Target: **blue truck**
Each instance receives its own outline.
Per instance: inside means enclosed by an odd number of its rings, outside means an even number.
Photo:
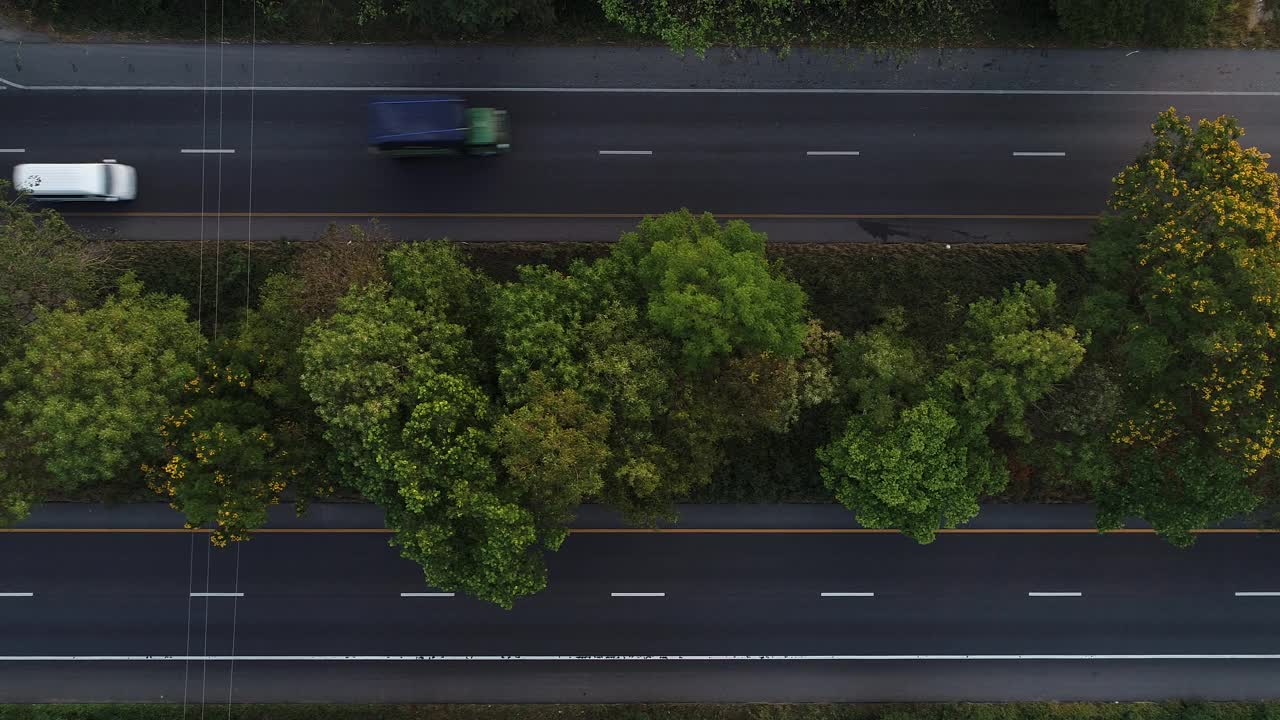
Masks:
[[[454,96],[412,96],[408,97],[376,97],[368,104],[369,118],[368,148],[375,154],[395,156],[469,155],[490,156],[510,151],[510,138],[506,111],[487,107],[470,107],[463,98]]]

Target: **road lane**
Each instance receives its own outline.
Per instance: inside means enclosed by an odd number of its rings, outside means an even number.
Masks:
[[[948,535],[925,547],[894,535],[594,534],[571,536],[561,551],[549,556],[550,588],[507,611],[464,597],[403,597],[403,593],[432,593],[416,567],[387,547],[385,534],[264,534],[235,550],[210,550],[205,537],[182,534],[13,534],[0,534],[0,588],[34,592],[34,596],[0,603],[0,657],[43,655],[232,655],[242,656],[593,655],[1027,655],[1273,654],[1280,651],[1280,597],[1236,595],[1280,588],[1273,557],[1280,535],[1203,535],[1192,549],[1179,550],[1151,535]],[[687,663],[679,670],[585,661],[518,673],[546,680],[512,689],[513,672],[493,664],[387,669],[369,686],[369,663],[311,662],[306,670],[280,662],[240,662],[239,700],[279,699],[281,683],[291,683],[293,699],[533,700],[610,699],[936,699],[974,671],[948,663],[846,661],[802,671],[783,661],[768,669],[738,662]],[[1280,665],[1261,660],[1188,660],[1156,677],[1146,661],[1074,661],[1089,667],[1096,684],[1085,687],[1076,668],[989,661],[993,680],[953,694],[968,699],[1186,696],[1189,691],[1255,698],[1266,676]],[[180,688],[184,663],[91,664],[91,670],[69,673],[56,693],[31,663],[0,661],[0,698],[154,699],[159,688]],[[223,692],[227,663],[201,663],[201,691]],[[1028,597],[1029,591],[1080,591],[1081,597]],[[242,597],[190,598],[190,592],[243,593]],[[872,592],[872,597],[822,597],[832,591]],[[613,597],[616,592],[664,593],[662,597]]]
[[[653,213],[681,206],[735,213],[845,213],[1086,214],[1100,211],[1112,176],[1137,153],[1154,115],[1171,101],[1158,97],[1038,96],[787,96],[477,94],[474,101],[507,107],[512,111],[515,151],[496,159],[398,160],[368,156],[363,146],[365,93],[257,93],[250,153],[248,93],[47,93],[14,91],[0,94],[0,109],[15,120],[6,129],[6,145],[24,148],[23,162],[90,160],[112,157],[140,168],[139,201],[97,211],[196,212],[215,208],[231,211],[247,211],[249,167],[252,161],[255,212],[484,212]],[[1267,150],[1280,147],[1280,97],[1183,97],[1178,110],[1197,116],[1235,113],[1250,132],[1246,140]],[[812,157],[805,152],[818,148],[856,148],[858,157]],[[229,148],[237,152],[225,155],[181,154],[182,148]],[[1065,157],[1013,157],[1012,152],[1042,150],[1068,153]],[[601,150],[652,150],[649,156],[600,156]]]

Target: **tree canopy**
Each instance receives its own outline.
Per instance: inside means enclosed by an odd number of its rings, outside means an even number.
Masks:
[[[157,457],[163,448],[155,430],[170,412],[184,385],[193,379],[206,343],[195,324],[188,320],[186,303],[178,298],[146,293],[130,275],[121,279],[118,293],[98,308],[82,309],[74,300],[55,310],[38,310],[36,319],[24,330],[22,350],[0,370],[0,397],[4,397],[7,472],[0,479],[0,491],[7,497],[45,497],[111,483]],[[18,500],[6,500],[6,505],[18,507]]]
[[[10,198],[11,185],[0,180],[0,359],[18,337],[22,328],[36,319],[37,307],[56,308],[71,300],[77,301],[81,307],[92,305],[107,284],[105,274],[109,261],[104,246],[88,242],[53,210],[32,211],[20,198]]]
[[[351,484],[386,510],[388,526],[397,531],[392,541],[405,556],[421,564],[429,582],[442,589],[466,592],[508,607],[518,597],[541,589],[545,582],[534,519],[511,488],[499,484],[492,454],[493,410],[464,326],[451,321],[446,311],[456,301],[441,291],[471,277],[451,250],[439,245],[411,245],[391,252],[392,281],[354,289],[340,300],[336,314],[309,327],[302,348],[305,371],[301,379],[326,425],[325,436],[333,446]]]
[[[969,305],[967,316],[943,355],[932,355],[905,335],[906,324],[901,312],[891,311],[882,325],[851,338],[840,352],[840,367],[846,384],[850,414],[829,444],[819,450],[823,477],[839,501],[855,512],[861,524],[869,527],[894,528],[921,542],[932,542],[937,529],[954,527],[978,514],[980,498],[1003,489],[1009,476],[999,442],[1031,439],[1024,419],[1028,405],[1042,397],[1079,364],[1085,351],[1071,326],[1057,323],[1055,288],[1028,281],[1005,292],[1001,300],[983,299]]]
[[[543,416],[549,405],[574,412],[595,431],[581,436],[554,432],[525,440],[533,444],[580,437],[574,456],[592,460],[576,484],[584,497],[599,495],[639,523],[669,516],[674,501],[708,482],[728,438],[788,429],[801,404],[818,404],[831,396],[824,352],[806,352],[809,335],[822,331],[807,321],[804,292],[764,256],[765,237],[737,221],[723,226],[708,215],[696,216],[686,210],[645,220],[598,261],[576,263],[565,273],[542,267],[521,269],[518,281],[500,287],[493,299],[493,334],[498,351],[497,374],[510,419]],[[554,452],[551,448],[528,448],[538,456]]]
[[[1154,137],[1140,157],[1117,177],[1109,209],[1090,248],[1089,263],[1098,281],[1085,306],[1098,357],[1114,366],[1123,383],[1123,411],[1105,441],[1094,443],[1094,462],[1086,465],[1099,500],[1101,525],[1115,528],[1128,516],[1144,517],[1176,543],[1190,542],[1190,531],[1251,509],[1258,502],[1253,487],[1269,463],[1280,428],[1274,359],[1280,356],[1275,330],[1280,324],[1280,221],[1277,217],[1277,177],[1267,169],[1266,154],[1239,144],[1243,131],[1235,120],[1224,117],[1195,124],[1171,109],[1161,114],[1152,128]]]
[[[935,42],[964,37],[991,8],[990,0],[917,0],[910,2],[883,0],[876,2],[852,3],[833,0],[600,0],[605,16],[631,32],[657,38],[678,52],[692,50],[700,53],[717,44],[741,47],[767,47],[784,51],[794,44],[821,43],[867,43],[885,47],[924,40]]]

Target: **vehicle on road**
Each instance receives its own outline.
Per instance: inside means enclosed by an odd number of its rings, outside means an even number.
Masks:
[[[110,162],[94,163],[20,164],[14,168],[13,181],[15,188],[28,194],[31,199],[42,201],[92,201],[111,202],[135,200],[137,189],[136,169],[131,166]]]
[[[463,98],[452,96],[420,96],[416,97],[379,97],[369,101],[369,121],[368,144],[371,153],[395,156],[466,155],[490,156],[507,152],[511,148],[506,110],[484,107],[470,107]]]

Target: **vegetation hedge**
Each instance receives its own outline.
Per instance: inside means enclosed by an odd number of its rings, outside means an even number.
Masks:
[[[995,296],[1014,283],[1030,280],[1057,283],[1059,298],[1068,314],[1075,312],[1089,279],[1084,264],[1086,246],[1053,244],[977,244],[945,246],[930,244],[834,244],[772,243],[766,248],[770,259],[778,260],[807,294],[815,316],[827,326],[847,335],[870,327],[878,321],[879,308],[902,306],[919,336],[943,342],[941,311],[949,305],[965,305],[981,297]],[[307,242],[279,241],[254,243],[251,255],[244,243],[222,243],[220,281],[215,280],[213,248],[205,247],[203,261],[199,244],[188,242],[123,242],[111,244],[117,265],[134,271],[149,290],[180,295],[200,310],[207,327],[216,306],[223,312],[237,312],[244,307],[247,289],[256,301],[259,285],[270,273],[286,271],[310,247]],[[543,264],[562,271],[575,259],[594,259],[608,255],[609,243],[574,242],[550,243],[475,242],[457,244],[473,266],[498,282],[515,281],[519,266]],[[202,261],[205,283],[203,299],[199,290]]]
[[[702,51],[713,45],[785,49],[805,45],[886,47],[1044,44],[1141,42],[1161,46],[1237,44],[1246,38],[1240,24],[1245,4],[1224,0],[879,0],[853,3],[836,0],[569,0],[253,0],[230,3],[207,3],[202,0],[14,0],[13,7],[58,32],[118,31],[173,38],[255,38],[272,42],[400,42],[492,39],[583,42],[630,40],[657,41],[676,49]]]

